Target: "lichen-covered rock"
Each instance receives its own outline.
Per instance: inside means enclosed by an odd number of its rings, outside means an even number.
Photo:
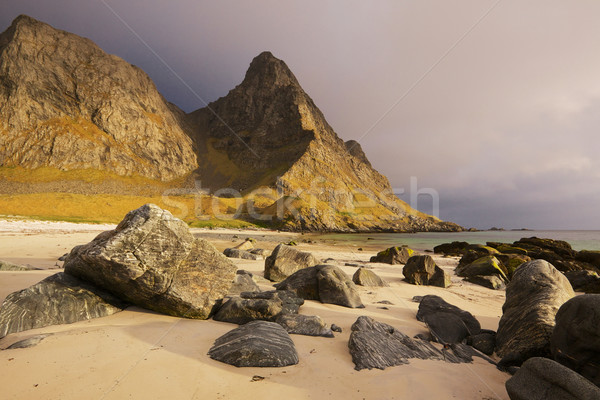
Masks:
[[[407,247],[399,247],[391,247],[385,250],[378,252],[376,256],[371,257],[370,262],[384,263],[391,264],[406,264],[409,258],[414,255],[414,250]]]
[[[38,283],[20,291],[9,294],[0,307],[0,338],[12,333],[53,325],[66,324],[110,315],[123,310],[127,304],[116,297],[106,292],[76,278],[63,273],[58,273],[47,278]]]
[[[570,369],[550,359],[538,357],[534,357],[527,360],[517,372],[505,384],[510,400],[596,400],[600,398],[600,389],[583,377]]]
[[[508,277],[503,270],[499,261],[495,256],[484,256],[467,265],[457,267],[455,271],[458,276],[464,277],[485,276],[496,275],[505,282],[508,282]]]
[[[305,301],[290,291],[269,291],[267,292],[244,292],[238,297],[233,297],[225,301],[219,308],[213,317],[214,320],[239,324],[243,324],[255,320],[275,321],[277,317],[283,314],[297,314],[299,308]]]
[[[556,315],[556,323],[550,340],[552,355],[555,360],[585,377],[596,385],[600,387],[600,294],[587,294],[572,298],[561,306]]]
[[[528,358],[538,356],[550,356],[550,338],[555,325],[555,317],[558,310],[564,303],[574,296],[572,288],[566,277],[549,263],[543,260],[534,260],[523,265],[516,270],[511,281],[506,287],[506,299],[502,309],[503,314],[500,320],[496,338],[497,354],[510,360],[511,363],[503,362],[503,366],[518,365]]]
[[[426,295],[420,301],[419,308],[416,316],[417,320],[425,322],[428,326],[433,336],[442,343],[458,343],[469,336],[476,335],[481,332],[481,327],[479,322],[472,314],[444,301],[441,297],[433,295]]]
[[[417,285],[428,285],[446,288],[451,284],[450,276],[442,269],[438,267],[432,257],[428,255],[423,255],[421,256],[414,256],[409,259],[403,269],[403,274],[407,282]]]
[[[382,280],[379,276],[372,271],[363,267],[359,267],[352,277],[353,282],[358,285],[365,286],[377,287],[381,287],[390,286],[386,282]]]
[[[194,170],[197,164],[192,142],[182,128],[180,110],[166,101],[158,92],[154,84],[142,70],[115,56],[107,54],[90,40],[55,28],[22,14],[15,19],[10,27],[0,35],[0,66],[0,112],[0,166],[18,166],[26,168],[52,167],[60,170],[93,169],[112,172],[118,175],[137,175],[157,180],[168,181],[185,176]]]
[[[450,351],[440,350],[429,342],[418,339],[413,339],[387,324],[376,321],[366,316],[360,316],[352,326],[348,345],[356,370],[377,368],[382,370],[388,367],[409,363],[410,358],[440,360],[455,363],[472,361],[470,356],[463,358],[450,349]]]
[[[230,260],[215,249],[213,245],[203,239],[195,238],[189,231],[187,224],[171,215],[171,213],[150,203],[128,213],[115,230],[100,233],[91,243],[73,248],[64,264],[65,272],[102,288],[131,303],[166,314],[183,317],[207,319],[216,301],[224,297],[231,286],[237,269]]]
[[[281,283],[274,285],[279,290],[290,290],[294,292],[299,296],[307,300],[318,300],[324,303],[335,304],[352,308],[362,308],[364,307],[354,283],[339,267],[330,265],[318,265],[316,266],[303,269],[293,274]]]
[[[283,244],[279,244],[274,250],[270,256],[266,258],[265,263],[264,277],[272,281],[278,282],[283,280],[301,269],[317,265],[320,262],[310,253],[300,251],[290,246]]]
[[[284,328],[277,323],[264,321],[252,321],[233,330],[218,338],[207,354],[211,358],[238,367],[281,367],[298,364],[299,359],[294,343]]]
[[[238,270],[233,281],[233,283],[228,292],[228,295],[238,295],[244,292],[260,292],[260,289],[256,283],[253,279],[253,274],[247,271],[243,270]]]
[[[311,316],[296,314],[280,314],[275,321],[285,329],[289,334],[297,334],[311,336],[334,337],[332,330],[328,328],[324,321],[318,316]]]

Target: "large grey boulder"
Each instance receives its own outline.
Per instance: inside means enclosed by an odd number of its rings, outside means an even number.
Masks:
[[[88,244],[75,247],[66,258],[64,266],[66,273],[80,278],[108,291],[125,300],[139,306],[174,316],[207,319],[216,301],[224,297],[231,286],[237,267],[206,240],[194,238],[184,222],[172,216],[171,213],[152,204],[147,204],[128,213],[115,230],[102,233]]]
[[[218,338],[208,353],[211,358],[238,367],[281,367],[298,364],[298,355],[293,342],[286,330],[277,323],[264,321],[253,321],[239,327]]]
[[[436,286],[444,288],[450,286],[451,282],[450,277],[444,270],[437,266],[432,257],[428,255],[418,255],[416,256],[412,256],[407,262],[403,269],[403,274],[407,282],[416,285],[427,285]]]
[[[356,370],[369,369],[375,368],[380,369],[403,364],[408,364],[410,358],[440,360],[455,363],[472,361],[469,355],[457,353],[451,348],[447,351],[439,349],[429,342],[419,339],[413,339],[387,324],[376,321],[366,316],[360,316],[352,326],[348,345]]]
[[[351,308],[364,308],[355,284],[339,267],[325,264],[303,269],[293,274],[281,283],[274,285],[279,290],[290,290],[294,292],[299,296],[306,300],[318,300],[324,303],[335,304]]]
[[[244,324],[254,320],[259,320],[274,321],[282,314],[297,314],[299,308],[305,301],[290,291],[270,291],[256,293],[246,292],[242,293],[240,297],[233,297],[225,301],[218,310],[213,317],[214,320],[239,324]]]
[[[363,267],[359,267],[353,275],[352,279],[355,284],[363,286],[379,287],[383,287],[390,286],[386,282],[381,279],[377,274],[370,270]]]
[[[570,283],[564,275],[549,263],[543,260],[535,260],[526,263],[516,270],[511,281],[506,287],[506,299],[502,309],[503,314],[500,320],[496,338],[497,354],[506,359],[500,362],[502,366],[519,365],[528,358],[538,356],[546,357],[550,355],[550,338],[555,325],[555,317],[558,310],[564,303],[574,296]]]
[[[511,400],[595,400],[600,399],[600,389],[585,378],[568,368],[550,359],[538,357],[534,357],[527,360],[517,372],[506,382],[505,386]]]
[[[598,386],[600,386],[600,294],[587,294],[572,298],[561,306],[556,315],[556,324],[550,340],[552,355],[556,361],[577,372]]]
[[[460,343],[469,336],[478,335],[481,331],[481,327],[479,321],[470,313],[448,303],[439,296],[431,295],[426,295],[421,299],[416,317],[420,321],[426,323],[432,335],[438,342],[446,344],[455,343]]]
[[[0,338],[12,333],[53,325],[66,324],[106,316],[120,311],[128,305],[118,298],[106,292],[76,278],[63,273],[57,273],[30,287],[8,295],[0,307]]]
[[[378,252],[377,255],[370,258],[370,262],[385,263],[394,265],[395,264],[406,264],[409,258],[414,255],[414,250],[407,247],[392,247],[385,250]]]
[[[283,280],[301,269],[317,265],[319,262],[311,253],[299,251],[291,246],[283,244],[279,244],[273,251],[271,255],[265,259],[265,264],[264,277],[272,281],[278,282]]]

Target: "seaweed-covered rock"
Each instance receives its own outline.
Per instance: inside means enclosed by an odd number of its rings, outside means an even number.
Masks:
[[[428,285],[441,287],[445,288],[451,285],[450,277],[444,270],[437,266],[432,257],[428,255],[423,255],[421,256],[414,256],[409,259],[403,269],[403,274],[405,277],[407,282],[417,285]]]
[[[420,301],[419,308],[416,316],[417,320],[424,322],[427,324],[433,336],[439,341],[443,343],[458,343],[469,336],[476,335],[481,332],[481,327],[479,322],[472,314],[444,301],[441,297],[433,295],[426,295]]]
[[[311,267],[300,270],[293,274],[285,280],[274,286],[279,290],[290,290],[294,292],[299,296],[307,300],[319,300],[324,303],[335,304],[352,308],[363,308],[363,305],[355,285],[343,271],[337,266],[323,264]]]
[[[73,248],[64,264],[65,272],[102,288],[129,302],[145,308],[174,316],[205,319],[209,316],[215,303],[227,294],[237,269],[233,263],[206,240],[195,238],[190,232],[186,223],[172,216],[170,212],[150,203],[128,213],[114,230],[101,233],[91,243]]]
[[[376,274],[372,271],[366,268],[360,267],[354,274],[352,278],[353,282],[358,285],[364,286],[381,287],[390,286],[385,282]]]
[[[296,314],[299,308],[305,301],[289,291],[269,291],[267,292],[243,292],[240,297],[234,297],[230,298],[223,303],[213,317],[214,320],[239,324],[244,324],[254,320],[276,321],[277,317],[283,314]]]
[[[0,307],[0,338],[11,333],[53,325],[66,324],[110,315],[120,311],[127,306],[125,302],[106,292],[76,278],[63,273],[57,273],[28,288],[9,294]]]
[[[538,357],[534,357],[527,360],[517,372],[505,384],[510,400],[596,400],[600,398],[600,389],[583,377],[570,369],[550,359]]]
[[[500,364],[504,366],[519,365],[528,358],[538,356],[550,356],[550,337],[555,325],[554,320],[559,307],[575,295],[566,277],[545,260],[534,260],[523,265],[515,271],[513,278],[506,288],[506,298],[496,337],[497,355],[507,358]]]
[[[556,325],[553,331],[550,342],[552,354],[555,360],[585,377],[596,385],[600,387],[600,294],[587,294],[572,298],[561,306],[556,315]]]
[[[312,316],[296,314],[280,314],[275,321],[283,327],[288,333],[312,336],[334,337],[332,330],[328,328],[324,321],[318,316]]]
[[[277,282],[285,279],[299,270],[317,265],[320,262],[310,253],[300,251],[290,246],[283,244],[279,244],[274,250],[270,256],[266,258],[265,263],[264,278]]]
[[[218,338],[207,354],[211,358],[238,367],[281,367],[298,364],[299,359],[294,343],[284,328],[277,323],[264,321],[252,321],[233,330]]]
[[[414,250],[407,247],[399,247],[391,247],[385,250],[378,252],[376,256],[371,257],[370,262],[384,263],[391,264],[406,264],[409,258],[414,255]]]

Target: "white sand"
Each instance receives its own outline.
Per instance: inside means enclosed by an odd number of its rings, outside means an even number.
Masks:
[[[0,349],[4,349],[14,342],[42,333],[54,333],[32,348],[0,351],[0,399],[257,399],[462,399],[509,399],[503,385],[509,376],[478,357],[472,364],[452,364],[439,361],[410,360],[410,364],[379,370],[355,371],[347,346],[351,326],[358,316],[367,315],[392,325],[408,335],[426,332],[425,325],[415,319],[418,304],[411,301],[414,295],[438,294],[447,301],[473,313],[485,328],[496,329],[504,299],[504,291],[494,291],[453,278],[453,286],[447,289],[409,285],[402,280],[401,267],[373,263],[375,272],[391,283],[389,288],[359,288],[366,309],[350,309],[308,300],[300,311],[304,314],[321,316],[326,322],[338,324],[344,330],[333,339],[292,335],[301,360],[298,365],[282,368],[237,368],[210,359],[207,354],[215,339],[236,326],[228,323],[182,319],[161,315],[135,307],[108,317],[67,325],[48,327],[10,335],[0,340]],[[75,245],[87,243],[98,231],[79,233],[0,233],[0,260],[27,260],[34,265],[51,261]],[[374,252],[358,252],[343,248],[301,244],[300,248],[310,251],[322,259],[333,258],[349,275],[357,268],[342,266],[346,262],[366,262]],[[0,272],[0,301],[10,292],[29,286],[55,271]],[[239,268],[262,274],[264,261],[234,260]],[[451,272],[457,260],[435,256],[438,265]],[[215,240],[218,249],[230,246],[229,240]],[[240,240],[247,236],[257,237],[255,231],[239,233]],[[272,249],[276,240],[258,244]],[[252,382],[253,375],[263,376],[264,380]],[[377,304],[381,300],[390,300],[394,305]]]

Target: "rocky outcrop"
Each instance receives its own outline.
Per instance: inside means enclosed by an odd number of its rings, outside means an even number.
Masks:
[[[506,383],[506,388],[511,400],[546,400],[550,399],[571,400],[594,400],[600,398],[600,389],[580,375],[573,371],[552,360],[545,358],[535,357],[526,361],[520,369]]]
[[[269,191],[275,198],[274,204],[256,210],[264,217],[271,218],[284,229],[320,231],[347,231],[392,230],[399,231],[432,230],[452,231],[461,229],[457,225],[445,222],[414,210],[395,196],[387,179],[371,167],[358,143],[342,141],[327,122],[319,109],[305,92],[286,64],[268,52],[263,52],[252,61],[242,83],[232,90],[224,97],[187,116],[194,129],[192,136],[197,145],[200,166],[197,172],[203,184],[214,190],[228,186],[245,193],[258,189]]]
[[[306,300],[318,300],[324,303],[335,304],[351,308],[363,308],[363,305],[355,285],[343,271],[339,267],[330,265],[316,265],[318,266],[302,269],[292,275],[280,283],[274,286],[279,290],[290,290],[294,292],[299,296]]]
[[[223,298],[231,287],[237,268],[210,243],[202,239],[197,239],[190,233],[187,225],[169,212],[149,203],[128,213],[115,230],[102,233],[91,242],[85,245],[75,247],[66,258],[64,266],[65,272],[102,288],[131,303],[166,314],[183,317],[204,319],[208,318],[216,301]]]
[[[225,301],[219,308],[213,317],[214,320],[239,324],[245,324],[251,321],[258,320],[275,321],[280,315],[287,314],[297,314],[299,308],[304,302],[304,300],[291,291],[270,291],[266,292],[244,292],[238,297],[233,297]]]
[[[382,280],[379,276],[372,271],[363,267],[359,267],[352,277],[353,282],[358,285],[365,286],[377,287],[381,287],[390,286],[386,282]]]
[[[158,92],[154,84],[142,70],[113,55],[104,52],[90,40],[52,27],[29,17],[21,15],[15,19],[10,27],[0,35],[0,116],[0,166],[28,168],[50,167],[60,171],[90,169],[100,170],[124,176],[140,176],[163,181],[168,181],[187,176],[197,165],[192,142],[182,128],[181,111],[166,101]]]
[[[0,307],[0,338],[12,333],[53,325],[66,324],[110,315],[120,311],[128,305],[123,301],[110,294],[76,278],[63,273],[57,273],[28,288],[8,295]]]
[[[374,256],[370,258],[370,262],[385,263],[394,265],[395,264],[406,264],[409,258],[414,255],[414,251],[407,247],[392,247],[385,250],[379,252]]]
[[[239,327],[218,338],[207,354],[211,358],[238,367],[281,367],[298,364],[298,355],[293,342],[286,330],[277,323],[264,321],[253,321]]]
[[[439,296],[431,295],[426,295],[420,301],[418,311],[416,316],[417,320],[426,323],[432,335],[438,342],[446,344],[455,343],[460,343],[469,336],[478,335],[481,331],[481,327],[479,321],[470,313],[448,303]]]
[[[596,385],[600,387],[600,294],[588,294],[572,298],[561,306],[556,315],[556,324],[550,340],[552,355],[555,360],[585,377]]]
[[[550,338],[555,325],[555,317],[558,310],[564,303],[575,295],[566,277],[545,260],[534,260],[523,265],[515,271],[513,278],[506,288],[506,299],[502,309],[503,314],[500,320],[496,339],[497,347],[496,351],[498,355],[505,358],[501,364],[505,367],[513,365],[519,365],[528,358],[538,356],[550,356]]]
[[[369,369],[375,368],[380,369],[409,363],[409,359],[413,358],[422,359],[442,360],[453,363],[470,362],[472,358],[459,356],[452,350],[440,350],[429,342],[418,339],[413,339],[387,324],[376,321],[366,316],[360,316],[352,326],[348,346],[356,370]]]
[[[297,334],[311,336],[334,337],[332,330],[328,328],[324,321],[318,316],[312,316],[296,314],[281,314],[275,321],[285,329],[289,334]]]
[[[450,276],[444,270],[437,266],[432,257],[428,255],[424,255],[422,256],[414,256],[409,259],[403,269],[403,274],[407,282],[416,285],[427,285],[436,286],[444,288],[448,287],[451,283]]]
[[[273,251],[271,255],[265,259],[265,264],[264,277],[269,280],[278,282],[283,280],[301,269],[317,265],[319,262],[311,253],[299,251],[291,246],[283,244],[279,244]]]

